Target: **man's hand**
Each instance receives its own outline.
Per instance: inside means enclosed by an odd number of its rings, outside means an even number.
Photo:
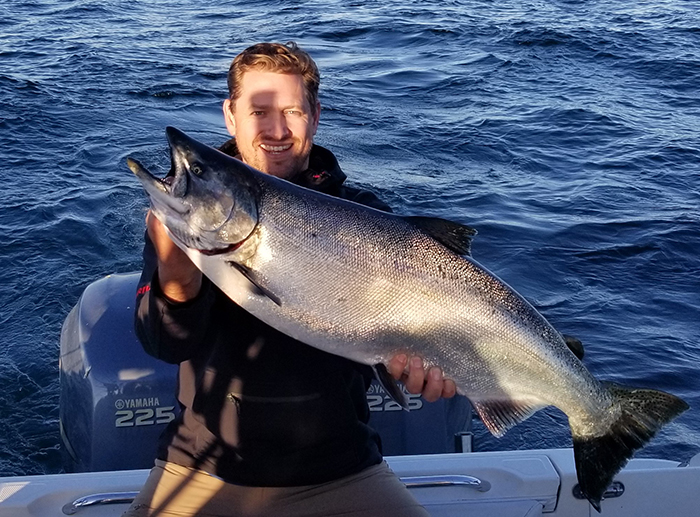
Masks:
[[[450,379],[445,379],[441,369],[436,366],[432,367],[426,372],[424,368],[422,359],[418,356],[409,357],[404,354],[398,354],[392,358],[387,367],[388,370],[395,379],[403,381],[409,393],[418,394],[419,392],[426,401],[433,402],[441,398],[452,398],[456,393],[456,384]]]
[[[158,276],[160,287],[164,295],[169,299],[176,302],[183,302],[196,297],[200,290],[202,282],[202,275],[200,271],[187,256],[170,238],[161,222],[149,211],[146,217],[147,231],[154,245],[158,261]]]

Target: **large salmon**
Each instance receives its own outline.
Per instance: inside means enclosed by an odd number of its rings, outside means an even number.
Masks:
[[[580,489],[599,512],[602,494],[626,461],[666,423],[689,407],[674,395],[647,389],[632,389],[597,381],[567,347],[562,337],[524,298],[468,256],[472,229],[445,220],[394,215],[319,193],[262,173],[191,138],[174,128],[167,128],[173,166],[165,179],[156,178],[134,159],[127,162],[150,196],[152,211],[162,221],[174,240],[213,282],[243,308],[275,328],[311,346],[374,366],[381,365],[397,353],[420,354],[427,365],[439,365],[471,402],[488,429],[497,437],[544,406],[555,406],[568,415]]]

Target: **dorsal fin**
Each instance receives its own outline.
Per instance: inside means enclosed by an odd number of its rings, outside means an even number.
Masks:
[[[405,395],[398,385],[395,379],[391,375],[384,364],[379,363],[374,365],[373,366],[375,376],[380,384],[391,398],[400,405],[403,409],[408,410],[409,408],[407,399]]]
[[[523,401],[487,400],[489,401],[471,401],[474,408],[482,421],[487,428],[494,436],[499,437],[503,436],[507,430],[527,419],[544,406]]]
[[[471,255],[471,244],[472,238],[477,232],[474,228],[441,218],[418,216],[408,216],[403,218],[420,229],[445,246],[454,252],[460,255]]]

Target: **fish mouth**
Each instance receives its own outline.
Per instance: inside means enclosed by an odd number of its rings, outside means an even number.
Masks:
[[[221,255],[233,252],[240,248],[245,242],[245,238],[243,241],[236,243],[231,244],[228,246],[222,248],[206,249],[192,248],[196,251],[204,255],[208,256]]]
[[[129,168],[137,177],[141,182],[144,188],[148,194],[152,205],[156,207],[163,205],[169,209],[175,211],[180,214],[187,212],[187,207],[177,199],[173,192],[174,188],[175,176],[173,169],[163,178],[159,178],[154,175],[136,159],[127,156],[126,162]]]
[[[201,242],[188,239],[186,235],[181,235],[176,231],[174,231],[163,223],[163,225],[168,235],[172,241],[182,248],[187,248],[203,255],[210,256],[222,255],[234,252],[244,244],[245,240],[225,246],[219,247],[205,248],[201,247]]]
[[[166,183],[165,179],[160,179],[155,176],[137,160],[130,157],[127,157],[126,161],[129,168],[142,182],[156,188],[165,193],[167,192],[166,186],[170,183]]]

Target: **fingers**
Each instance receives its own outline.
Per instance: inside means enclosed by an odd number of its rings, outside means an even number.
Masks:
[[[409,393],[420,394],[426,395],[424,387],[428,389],[427,395],[432,398],[434,396],[435,386],[435,380],[430,378],[431,377],[426,378],[426,373],[424,369],[422,360],[419,356],[415,356],[410,359],[408,375],[404,380],[404,383]]]
[[[412,356],[409,361],[407,354],[397,354],[388,363],[387,368],[394,378],[403,381],[409,393],[417,394],[421,394],[426,401],[433,402],[441,398],[450,398],[456,394],[456,384],[450,379],[445,379],[441,369],[435,365],[426,371],[424,367],[422,359],[418,356]]]
[[[441,398],[451,398],[456,392],[456,386],[452,380],[444,378],[442,370],[438,366],[434,366],[429,369],[425,375],[425,382],[421,394],[424,399],[429,402],[434,402]],[[412,358],[411,365],[412,367],[419,362],[421,363],[420,371],[423,371],[422,362],[419,357],[417,362]],[[411,375],[409,371],[409,377]]]
[[[457,388],[455,383],[452,379],[444,378],[443,390],[441,396],[443,398],[451,398],[455,396],[457,392]]]
[[[396,356],[392,357],[387,366],[387,369],[392,376],[397,380],[403,379],[404,372],[407,368],[408,364],[408,358],[406,354],[397,354]]]

